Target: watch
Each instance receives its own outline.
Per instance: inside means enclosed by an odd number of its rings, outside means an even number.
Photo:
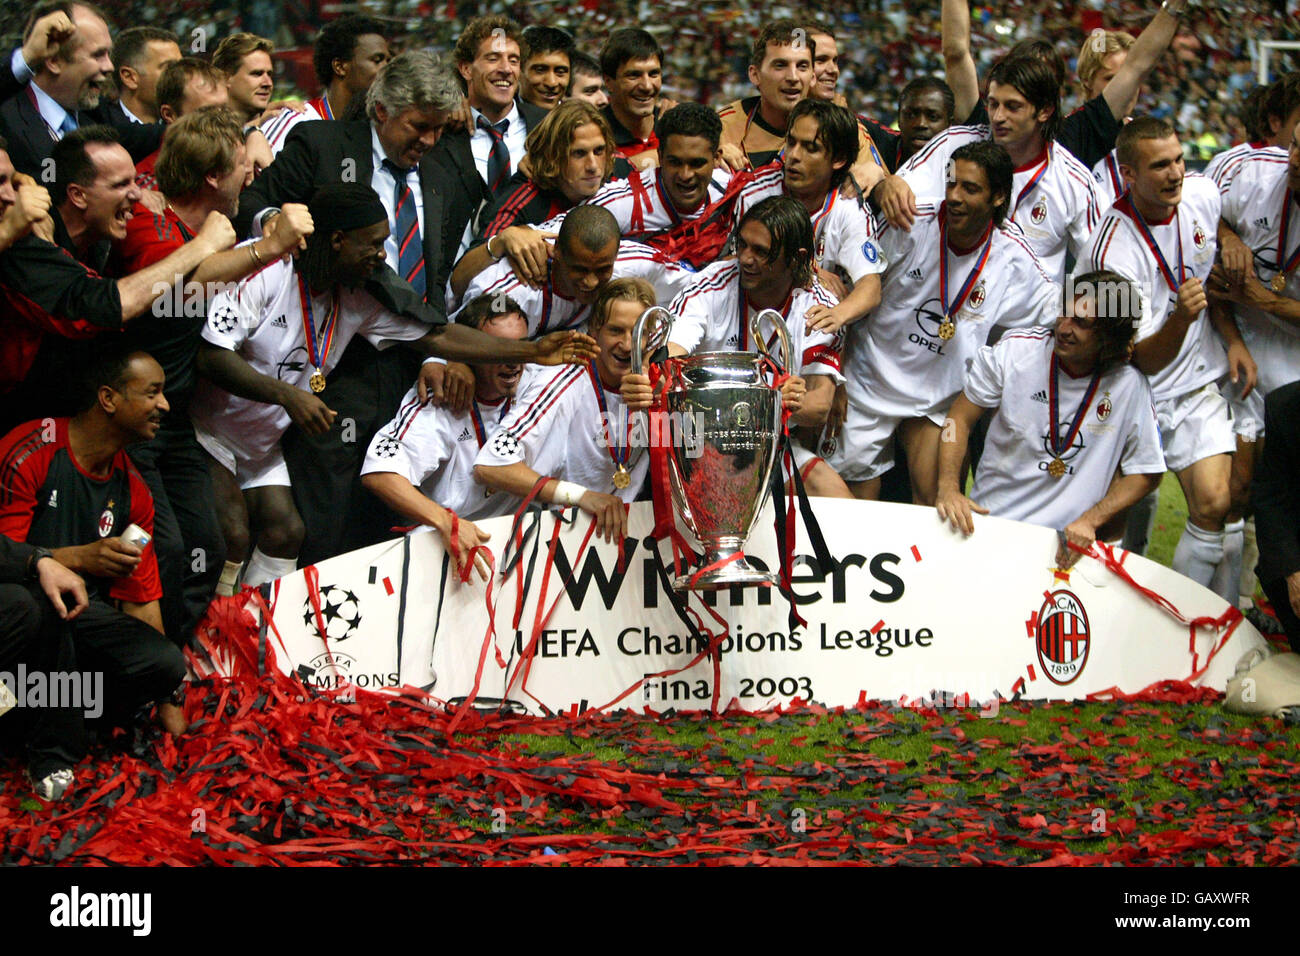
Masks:
[[[46,558],[54,558],[53,553],[48,549],[41,547],[35,547],[27,565],[27,579],[34,582],[39,577],[37,567],[40,561]]]

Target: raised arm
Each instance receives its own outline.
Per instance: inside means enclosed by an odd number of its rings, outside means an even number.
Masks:
[[[979,100],[978,76],[970,45],[971,27],[968,0],[942,0],[941,20],[942,38],[942,52],[944,60],[946,80],[954,95],[954,117],[964,119],[970,115]]]
[[[1120,69],[1103,90],[1103,95],[1116,120],[1122,121],[1135,101],[1142,83],[1167,49],[1176,32],[1180,15],[1186,10],[1187,0],[1165,0],[1130,49]]]

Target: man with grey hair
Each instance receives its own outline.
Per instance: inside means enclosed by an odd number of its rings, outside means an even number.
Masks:
[[[343,182],[368,183],[379,196],[389,217],[389,235],[384,245],[386,269],[376,270],[364,288],[390,312],[429,323],[445,321],[443,294],[458,239],[469,219],[468,204],[455,196],[444,171],[428,154],[440,137],[449,114],[460,107],[463,96],[456,78],[433,54],[411,50],[391,60],[380,71],[367,93],[366,119],[301,123],[290,132],[276,161],[241,194],[235,225],[239,235],[259,235],[284,203],[306,203],[320,186]],[[310,564],[381,539],[396,521],[378,508],[358,482],[362,458],[375,432],[391,418],[418,371],[419,358],[396,348],[381,354],[359,336],[350,343],[320,399],[338,413],[337,422],[352,422],[346,434],[338,424],[323,435],[312,436],[292,427],[281,442],[306,530],[299,561]],[[434,402],[465,406],[473,388],[473,375],[462,367],[444,376],[426,370]]]

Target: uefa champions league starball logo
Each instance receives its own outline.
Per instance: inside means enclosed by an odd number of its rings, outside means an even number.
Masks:
[[[320,618],[326,632],[321,634],[310,596],[304,600],[304,623],[319,636],[331,641],[343,641],[355,635],[361,622],[358,597],[353,591],[338,585],[325,585],[319,590]]]

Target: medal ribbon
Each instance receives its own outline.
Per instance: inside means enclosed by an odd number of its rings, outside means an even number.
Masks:
[[[315,370],[323,373],[325,361],[330,352],[340,310],[338,294],[332,295],[330,308],[325,318],[323,327],[318,338],[314,318],[310,291],[304,279],[300,273],[297,278],[299,283],[302,316],[309,357]],[[324,338],[324,346],[318,351],[317,345],[319,338]]]
[[[1050,417],[1049,445],[1054,456],[1059,459],[1071,446],[1080,429],[1085,416],[1098,388],[1101,375],[1100,370],[1095,372],[1079,407],[1072,421],[1067,435],[1062,443],[1058,443],[1057,438],[1059,428],[1058,389],[1059,368],[1056,354],[1053,352],[1050,362],[1049,394],[1050,398]]]
[[[1285,256],[1285,245],[1289,229],[1293,199],[1292,189],[1288,188],[1285,193],[1284,204],[1280,221],[1277,257],[1279,265],[1279,274],[1285,278],[1300,262],[1300,243],[1287,260]]]
[[[1179,288],[1186,275],[1183,257],[1180,217],[1179,213],[1175,211],[1175,226],[1178,255],[1178,275],[1176,279],[1163,253],[1146,223],[1144,218],[1133,202],[1131,192],[1126,192],[1116,206],[1134,222],[1144,242],[1152,253],[1159,269],[1172,293],[1177,294]]]
[[[1112,187],[1117,197],[1123,195],[1125,191],[1123,180],[1119,172],[1117,160],[1113,151],[1105,159],[1105,168],[1110,178]]]
[[[949,281],[948,255],[949,251],[947,234],[946,215],[941,215],[940,220],[940,241],[941,245],[940,264],[940,297],[944,318],[948,320],[959,312],[974,286],[987,262],[990,253],[993,228],[992,222],[987,226],[984,237],[984,246],[976,262],[964,281],[956,297],[950,304],[948,295]]]
[[[486,440],[486,431],[477,400],[471,402],[472,419],[479,448],[484,447]],[[513,401],[507,396],[502,403],[497,418],[498,424],[509,411]]]
[[[821,210],[812,217],[812,222],[815,244],[819,244],[822,226],[835,202],[839,190],[831,189],[828,193]]]
[[[1012,207],[1012,211],[1009,218],[1014,221],[1016,217],[1020,203],[1035,187],[1041,179],[1047,170],[1050,163],[1051,155],[1050,145],[1047,149],[1047,154],[1042,164],[1030,179],[1028,183],[1023,187],[1017,197],[1016,201]]]
[[[611,457],[616,467],[623,467],[626,471],[626,465],[630,455],[630,417],[625,406],[624,410],[625,428],[626,435],[624,444],[620,445],[615,444],[609,427],[610,419],[608,408],[603,388],[596,370],[594,360],[590,360],[587,367],[588,374],[592,382],[605,425],[605,441]]]

